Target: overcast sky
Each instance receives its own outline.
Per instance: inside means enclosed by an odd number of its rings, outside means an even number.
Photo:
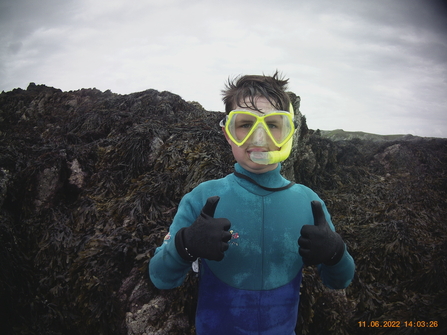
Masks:
[[[447,137],[447,7],[442,0],[257,0],[138,0],[0,0],[0,90],[9,91],[18,87],[26,89],[29,83],[43,84],[67,91],[94,87],[103,91],[110,89],[113,93],[125,94],[151,89],[174,92],[187,101],[198,101],[208,110],[223,111],[221,92],[227,79],[242,74],[272,74],[277,69],[290,79],[289,89],[302,97],[301,108],[311,129],[359,131],[381,134],[410,134],[422,136]]]

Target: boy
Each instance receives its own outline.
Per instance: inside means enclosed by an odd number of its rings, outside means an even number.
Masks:
[[[201,257],[198,305],[196,315],[196,330],[198,335],[209,334],[255,334],[292,335],[296,326],[303,265],[317,265],[324,284],[330,288],[339,289],[347,287],[354,276],[354,262],[340,236],[336,233],[324,203],[312,190],[302,185],[291,183],[280,175],[281,161],[289,157],[294,129],[293,110],[286,89],[288,81],[280,78],[276,72],[272,77],[262,76],[245,76],[227,84],[223,99],[227,116],[220,124],[236,160],[235,172],[221,179],[204,182],[183,197],[164,244],[158,248],[150,262],[149,271],[152,282],[160,289],[169,289],[181,285],[193,262]]]

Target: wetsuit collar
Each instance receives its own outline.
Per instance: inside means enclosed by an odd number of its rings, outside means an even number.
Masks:
[[[247,189],[254,190],[258,190],[263,189],[263,193],[265,191],[269,192],[280,191],[294,185],[291,183],[283,177],[282,177],[280,173],[281,167],[280,163],[274,170],[266,172],[261,174],[257,174],[250,172],[246,170],[240,165],[237,162],[235,165],[235,174],[240,185]]]

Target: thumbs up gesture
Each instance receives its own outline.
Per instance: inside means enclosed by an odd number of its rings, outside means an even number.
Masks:
[[[190,226],[179,230],[175,237],[175,246],[180,256],[187,261],[193,261],[199,257],[217,261],[221,261],[224,257],[224,253],[229,247],[228,242],[231,238],[231,234],[229,231],[231,224],[229,220],[224,218],[214,218],[214,213],[220,199],[217,195],[207,199],[206,203],[202,209],[201,213],[194,223]]]
[[[314,225],[304,225],[301,230],[301,235],[298,240],[299,248],[299,253],[302,257],[303,261],[306,265],[315,265],[319,264],[334,265],[338,263],[344,254],[345,246],[344,242],[339,234],[331,230],[325,218],[321,203],[318,201],[312,201],[311,204],[314,220]]]

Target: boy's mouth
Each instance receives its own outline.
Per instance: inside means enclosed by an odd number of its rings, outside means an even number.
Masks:
[[[266,152],[270,151],[266,148],[260,147],[251,147],[253,148],[248,148],[247,151],[250,155],[251,152]]]
[[[269,151],[268,148],[260,147],[252,147],[248,149],[247,150],[247,154],[250,160],[258,164],[265,164],[263,163],[259,163],[265,161],[267,158],[266,154],[267,155]]]

